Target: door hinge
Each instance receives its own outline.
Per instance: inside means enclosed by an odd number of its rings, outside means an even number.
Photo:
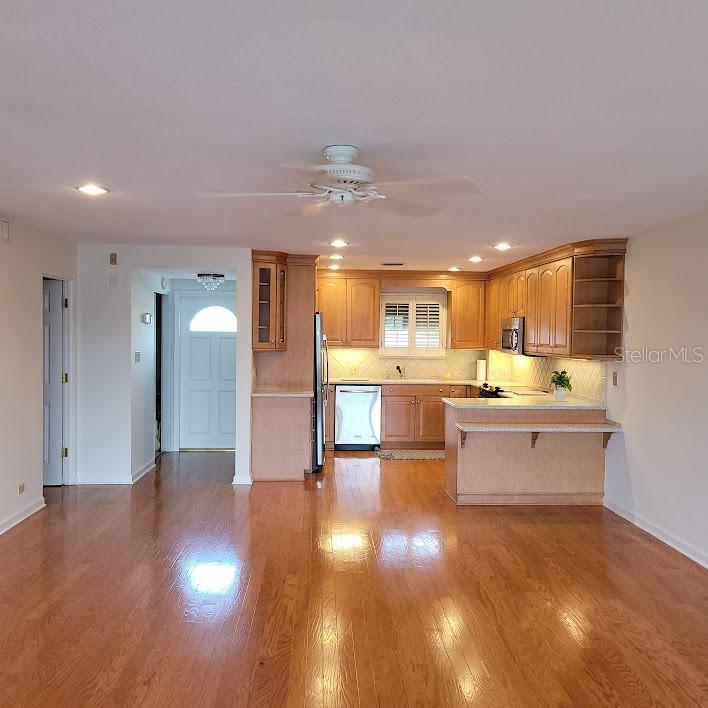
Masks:
[[[61,457],[64,458],[68,458],[68,448],[64,447],[62,448],[61,449]]]
[[[69,305],[69,299],[65,297],[62,300],[62,305],[64,309],[68,309]]]
[[[69,379],[69,377],[68,373],[64,372],[62,375],[61,379],[64,384],[68,383]]]

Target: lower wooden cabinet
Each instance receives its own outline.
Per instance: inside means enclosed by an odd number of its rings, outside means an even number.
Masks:
[[[423,442],[439,442],[444,441],[445,435],[445,405],[439,396],[420,396],[416,398],[415,413],[415,440]]]
[[[416,418],[416,398],[409,396],[383,396],[382,401],[381,442],[409,442],[415,440]]]

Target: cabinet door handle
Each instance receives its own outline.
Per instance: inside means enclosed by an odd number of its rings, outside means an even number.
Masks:
[[[415,405],[415,400],[412,400],[411,403],[411,405]]]

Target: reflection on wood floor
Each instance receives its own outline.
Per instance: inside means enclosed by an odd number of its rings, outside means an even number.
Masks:
[[[159,471],[128,487],[46,489],[47,508],[0,538],[0,705],[27,706],[432,705],[708,705],[708,572],[603,508],[457,508],[444,493],[441,461],[383,461],[368,455],[344,453],[305,483],[260,483],[251,488],[231,486],[233,455],[190,453],[163,456]]]

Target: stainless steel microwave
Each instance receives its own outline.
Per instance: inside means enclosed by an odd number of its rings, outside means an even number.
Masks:
[[[500,339],[501,345],[501,351],[512,354],[523,354],[524,328],[524,318],[520,317],[504,318],[501,323],[501,335]]]

